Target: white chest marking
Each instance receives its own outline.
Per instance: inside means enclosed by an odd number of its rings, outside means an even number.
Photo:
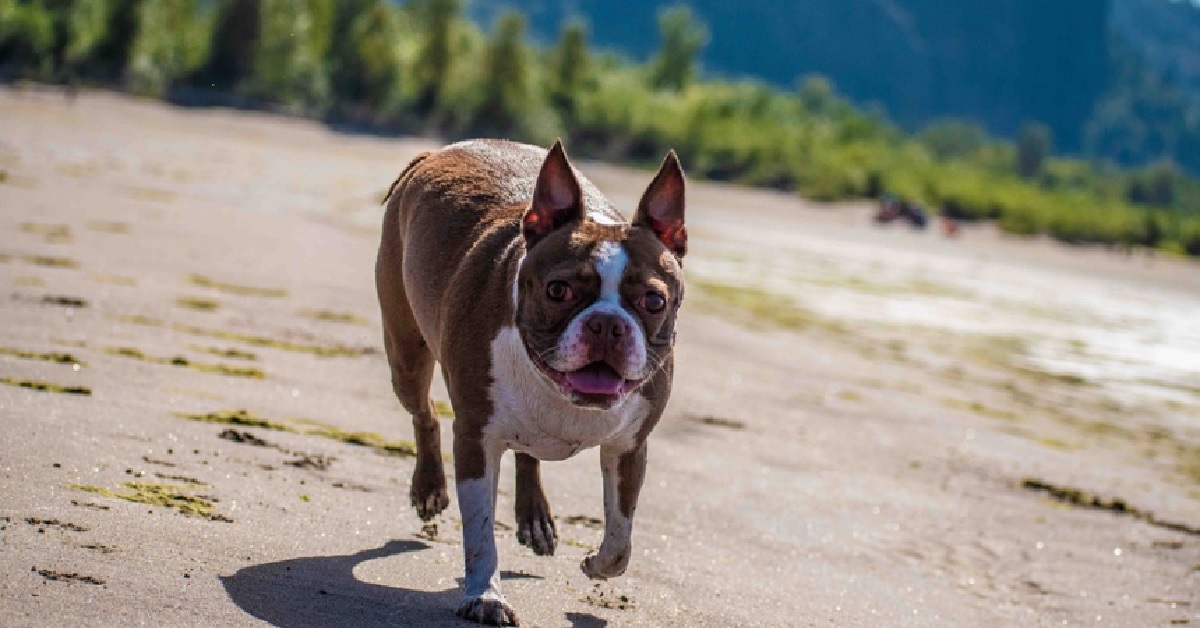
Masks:
[[[493,382],[489,390],[494,409],[485,429],[486,437],[505,444],[508,448],[527,453],[543,460],[564,460],[583,450],[608,442],[632,438],[649,412],[649,401],[636,390],[621,405],[605,410],[579,407],[571,403],[537,372],[524,347],[518,331],[513,325],[502,329],[491,345],[492,371]]]

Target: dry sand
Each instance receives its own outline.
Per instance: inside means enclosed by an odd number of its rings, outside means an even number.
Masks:
[[[689,194],[689,294],[681,324],[676,393],[651,443],[651,463],[635,528],[636,555],[626,577],[597,585],[582,576],[577,563],[599,539],[600,479],[595,451],[543,467],[562,539],[558,556],[539,558],[515,542],[511,468],[502,479],[498,535],[507,595],[529,626],[1160,625],[1200,621],[1200,265],[1004,238],[985,227],[968,228],[959,239],[870,226],[866,205],[821,206],[782,194],[697,183]],[[340,134],[315,123],[225,110],[188,110],[101,93],[84,93],[71,103],[54,91],[4,89],[0,97],[0,625],[453,626],[462,563],[455,507],[425,531],[407,503],[410,423],[390,391],[371,274],[383,191],[409,158],[433,143]],[[625,211],[632,209],[649,173],[586,163],[581,168]],[[90,395],[20,387],[22,381],[88,388]]]

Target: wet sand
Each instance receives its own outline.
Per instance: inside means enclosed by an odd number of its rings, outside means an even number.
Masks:
[[[958,239],[871,225],[866,204],[820,205],[785,194],[698,183],[689,191],[689,290],[679,331],[679,372],[672,403],[652,439],[649,472],[635,526],[635,556],[626,577],[597,585],[584,578],[577,563],[600,540],[600,478],[596,451],[542,467],[562,540],[556,557],[538,557],[515,542],[510,465],[501,482],[498,534],[506,594],[530,626],[1164,625],[1200,622],[1200,304],[1200,264],[1004,237],[987,226],[970,226]],[[456,505],[427,529],[407,504],[411,423],[392,395],[381,345],[372,271],[384,190],[408,159],[437,142],[340,134],[308,121],[226,110],[186,110],[109,94],[84,92],[71,103],[55,91],[3,89],[0,93],[0,568],[4,625],[453,625],[462,566]],[[585,162],[580,168],[629,214],[650,173]]]

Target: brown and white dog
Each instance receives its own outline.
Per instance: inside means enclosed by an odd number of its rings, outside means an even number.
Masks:
[[[641,200],[632,223],[627,223],[597,189],[571,166],[560,143],[549,150],[505,141],[478,140],[454,144],[414,159],[393,184],[387,198],[376,276],[394,392],[413,418],[418,454],[409,496],[421,519],[429,520],[449,505],[436,416],[428,395],[435,362],[440,364],[455,413],[453,452],[465,552],[465,592],[457,613],[478,622],[517,625],[517,615],[501,594],[493,526],[500,458],[507,449],[516,451],[516,516],[519,542],[542,556],[555,553],[556,527],[540,481],[539,460],[563,460],[587,448],[600,446],[606,528],[600,548],[580,565],[589,578],[605,579],[623,574],[630,559],[632,521],[646,465],[646,438],[661,416],[671,389],[676,316],[683,298],[682,258],[686,251],[683,172],[674,153],[669,153]]]

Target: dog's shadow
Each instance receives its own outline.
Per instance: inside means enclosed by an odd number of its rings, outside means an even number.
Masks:
[[[231,600],[250,615],[280,628],[331,626],[379,627],[390,626],[428,627],[454,625],[457,619],[454,614],[461,594],[459,586],[433,592],[374,584],[358,580],[352,572],[356,566],[367,561],[429,549],[426,543],[410,540],[393,540],[378,548],[364,550],[351,555],[305,557],[245,567],[231,576],[222,576],[220,580]],[[603,627],[608,622],[591,614],[567,613],[566,618],[576,627]],[[537,577],[503,572],[504,578]]]

